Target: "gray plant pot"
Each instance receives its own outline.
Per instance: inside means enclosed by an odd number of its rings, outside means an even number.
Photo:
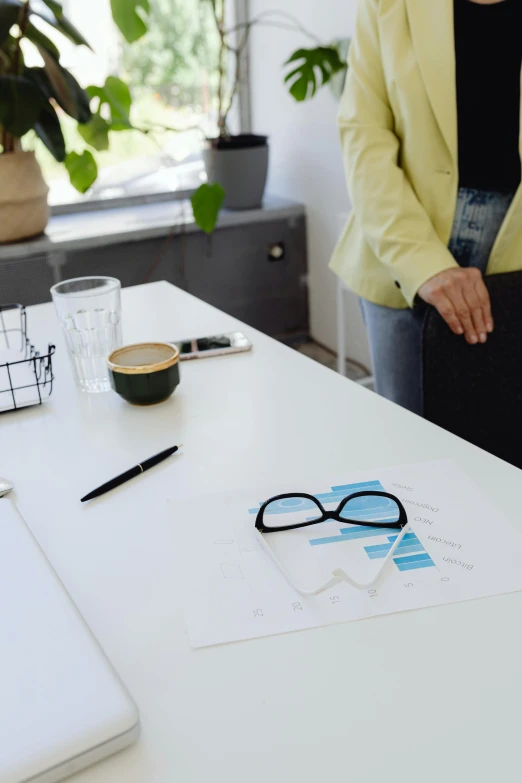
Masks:
[[[269,149],[265,137],[232,137],[228,146],[224,140],[220,140],[219,146],[214,139],[209,141],[203,155],[208,181],[212,184],[218,182],[224,189],[226,194],[223,205],[225,208],[239,210],[252,209],[261,207],[267,178],[269,157]],[[249,138],[253,139],[257,146],[246,146]]]

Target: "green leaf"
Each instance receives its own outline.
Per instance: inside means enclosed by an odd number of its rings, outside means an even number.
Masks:
[[[90,102],[93,98],[97,97],[101,100],[99,106],[101,106],[103,102],[107,102],[107,99],[104,87],[99,87],[95,85],[89,85],[85,90],[87,94]]]
[[[347,58],[349,47],[351,42],[351,38],[342,38],[333,42],[332,45],[336,47],[338,51],[340,60],[342,61],[344,66],[342,70],[332,76],[329,83],[329,87],[336,100],[340,100],[343,93],[348,69],[347,62]]]
[[[56,0],[42,0],[45,4],[54,14],[58,18],[63,17],[63,8],[61,3]]]
[[[21,0],[0,0],[0,43],[2,43],[7,37],[12,26],[18,21],[22,5]]]
[[[70,40],[78,45],[84,45],[91,49],[89,44],[83,36],[67,18],[63,14],[63,12],[56,15],[55,13],[43,11],[35,11],[31,6],[31,13],[40,17],[49,24],[58,30]]]
[[[28,69],[34,72],[44,70],[49,91],[48,97],[54,98],[63,110],[80,123],[84,123],[89,121],[91,114],[88,95],[80,86],[74,77],[47,51],[39,44],[38,49],[44,61],[44,69]]]
[[[212,184],[204,184],[199,187],[191,197],[191,201],[195,222],[205,233],[211,234],[216,226],[217,220],[225,195],[225,190],[217,183]]]
[[[105,90],[111,110],[111,130],[129,129],[130,125],[130,110],[132,101],[129,87],[120,79],[113,76],[108,76],[105,82]]]
[[[332,46],[325,47],[321,46],[314,49],[299,49],[286,61],[285,65],[292,63],[298,63],[297,67],[285,76],[285,82],[289,84],[289,91],[297,101],[303,101],[307,98],[315,96],[318,78],[320,87],[328,83],[333,76],[344,68],[344,64],[340,58],[338,49]]]
[[[95,149],[99,151],[109,150],[109,131],[112,127],[98,114],[94,114],[91,119],[87,124],[78,125],[78,131],[84,140]]]
[[[56,112],[51,104],[48,101],[43,107],[37,122],[34,127],[35,132],[51,153],[58,162],[63,162],[65,158],[65,144],[60,124]]]
[[[54,58],[58,60],[60,55],[59,51],[53,42],[30,21],[28,21],[25,32],[26,37],[33,43],[41,46],[48,52],[53,55]]]
[[[109,76],[106,80],[104,87],[92,86],[87,87],[86,91],[91,101],[95,98],[99,98],[99,103],[97,107],[97,112],[101,113],[102,106],[107,105],[110,111],[110,130],[127,130],[133,127],[129,116],[131,105],[131,96],[128,86],[121,80],[113,76]]]
[[[65,159],[65,165],[70,177],[71,184],[81,193],[85,193],[92,185],[96,180],[98,173],[97,165],[93,155],[90,151],[86,150],[81,154],[74,152],[68,153]]]
[[[16,138],[20,138],[30,130],[34,128],[45,100],[41,93],[32,81],[22,76],[4,75],[0,77],[0,124]]]
[[[147,17],[150,12],[150,5],[149,0],[111,0],[111,8],[114,21],[127,41],[131,43],[139,39],[147,32],[148,26],[148,21]]]
[[[18,47],[18,40],[11,34],[9,34],[0,45],[0,73],[9,73],[14,74],[14,63],[16,54],[17,52],[19,61],[18,66],[17,75],[22,75],[24,67],[24,59],[23,52]]]

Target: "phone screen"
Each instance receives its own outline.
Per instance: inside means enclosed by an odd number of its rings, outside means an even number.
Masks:
[[[243,334],[239,333],[226,334],[209,337],[181,341],[175,343],[179,349],[181,355],[199,353],[203,353],[208,351],[242,347],[248,345],[248,340]]]

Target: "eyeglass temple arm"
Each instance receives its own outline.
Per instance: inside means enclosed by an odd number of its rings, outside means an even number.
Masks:
[[[336,584],[342,581],[345,581],[356,589],[361,590],[372,588],[380,577],[386,565],[394,555],[398,547],[404,538],[405,534],[409,529],[409,523],[406,524],[398,536],[383,561],[377,573],[372,580],[366,583],[361,583],[351,578],[344,570],[339,568],[332,571],[332,573],[337,581],[335,582]],[[318,594],[333,585],[328,585],[328,586],[320,589],[317,594]]]
[[[276,565],[291,587],[304,597],[313,597],[318,594],[318,590],[304,590],[296,585],[288,572],[279,559],[274,551],[267,542],[261,532],[256,529],[255,532],[262,547]],[[327,585],[321,588],[319,592],[321,592],[340,583],[343,579],[336,577],[329,581]]]
[[[288,582],[298,593],[304,597],[313,597],[345,581],[353,587],[359,590],[369,589],[373,587],[380,577],[386,565],[393,556],[408,530],[409,530],[409,523],[407,523],[397,537],[382,563],[377,573],[372,580],[366,583],[360,583],[356,580],[352,579],[343,569],[335,569],[332,573],[333,578],[316,590],[305,590],[297,586],[293,581],[290,575],[278,558],[274,551],[269,545],[260,531],[256,529],[255,532],[264,550],[272,559]]]

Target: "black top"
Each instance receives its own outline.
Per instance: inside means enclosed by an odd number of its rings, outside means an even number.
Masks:
[[[522,0],[503,0],[499,3],[483,5],[467,0],[454,0],[458,123],[459,186],[504,192],[516,191],[521,179],[521,165],[519,149],[520,121],[520,86],[522,59]]]

